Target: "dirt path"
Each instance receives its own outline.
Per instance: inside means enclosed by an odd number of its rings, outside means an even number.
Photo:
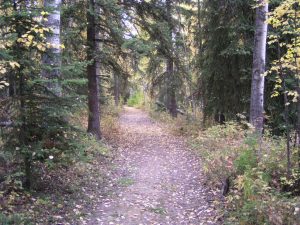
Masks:
[[[98,224],[128,224],[132,225],[151,224],[196,224],[218,224],[214,222],[215,212],[211,204],[212,196],[207,189],[202,186],[201,169],[199,162],[192,152],[188,150],[183,140],[170,134],[163,128],[149,118],[147,114],[140,110],[132,108],[126,107],[124,112],[120,118],[121,132],[120,140],[118,142],[118,156],[113,163],[115,172],[109,174],[112,181],[110,190],[106,196],[102,196],[102,203],[96,210],[96,215],[87,223],[91,225]]]

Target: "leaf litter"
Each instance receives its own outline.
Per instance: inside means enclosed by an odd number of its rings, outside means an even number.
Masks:
[[[107,174],[110,180],[110,184],[106,191],[108,192],[100,197],[99,203],[94,209],[94,213],[84,222],[89,225],[102,224],[196,224],[220,224],[217,207],[214,204],[220,197],[217,193],[204,186],[205,180],[201,171],[201,163],[199,159],[188,147],[183,138],[173,135],[162,125],[152,121],[146,113],[138,109],[126,107],[120,118],[120,134],[113,140],[117,146],[116,155],[112,163],[112,171]]]

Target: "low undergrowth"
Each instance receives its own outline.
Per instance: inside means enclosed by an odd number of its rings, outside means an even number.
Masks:
[[[227,190],[225,209],[224,213],[226,224],[299,224],[300,220],[299,203],[300,198],[297,196],[299,189],[295,184],[299,182],[298,170],[296,161],[293,162],[294,173],[291,177],[287,178],[286,166],[287,162],[286,158],[285,147],[286,140],[282,137],[276,137],[266,134],[260,143],[253,134],[253,130],[245,129],[241,125],[234,123],[228,123],[223,126],[214,126],[199,134],[199,136],[191,141],[194,148],[202,158],[204,170],[210,185],[220,188],[229,185]],[[293,154],[296,154],[296,149],[293,149]]]
[[[119,133],[119,122],[118,117],[122,110],[122,106],[116,107],[112,104],[110,104],[103,108],[101,112],[102,116],[101,121],[101,125],[102,135],[105,140],[108,140],[115,139],[115,138]]]
[[[165,122],[172,132],[179,135],[185,135],[192,147],[202,160],[203,168],[209,186],[223,191],[225,195],[223,210],[225,224],[243,224],[247,225],[262,224],[282,224],[293,225],[300,224],[300,177],[298,163],[298,148],[292,148],[292,172],[291,176],[287,176],[286,141],[285,137],[277,137],[270,135],[266,130],[262,140],[258,141],[249,127],[247,123],[228,122],[224,125],[216,125],[204,130],[195,122],[189,122],[183,115],[173,120],[167,113],[161,112],[150,112],[151,117],[159,121]]]
[[[175,135],[180,135],[192,137],[196,137],[198,135],[200,126],[200,122],[196,120],[188,119],[187,121],[187,117],[183,115],[178,115],[176,119],[172,118],[169,113],[165,112],[150,110],[149,111],[150,117],[167,125],[170,131]]]
[[[105,138],[117,133],[118,131],[117,117],[120,110],[116,109],[112,106],[108,106],[103,109],[101,122],[103,127],[102,132],[104,139],[102,142],[97,141],[85,132],[86,128],[87,114],[85,110],[76,113],[70,118],[70,122],[78,129],[76,142],[72,143],[78,150],[77,154],[70,157],[67,155],[60,155],[58,160],[55,155],[50,157],[41,162],[35,162],[32,176],[33,180],[31,190],[27,190],[23,188],[24,173],[22,171],[22,166],[18,160],[14,159],[4,152],[0,152],[0,171],[5,170],[0,182],[0,225],[19,224],[84,224],[85,218],[91,214],[93,205],[96,205],[99,200],[99,196],[103,195],[103,188],[107,181],[106,176],[112,154],[110,147],[106,144]]]
[[[136,92],[131,96],[130,97],[127,102],[127,105],[131,107],[142,108],[144,105],[145,104],[144,99],[144,95],[142,91],[138,91]]]

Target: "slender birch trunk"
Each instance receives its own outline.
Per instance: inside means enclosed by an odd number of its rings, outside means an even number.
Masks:
[[[52,33],[47,36],[47,41],[51,46],[46,52],[43,56],[42,62],[44,67],[42,71],[42,77],[47,80],[47,86],[49,91],[58,96],[60,96],[62,91],[59,81],[61,77],[61,47],[60,34],[61,12],[60,14],[61,8],[61,4],[62,0],[44,0],[44,6],[46,10],[50,10],[49,15],[44,23],[45,26],[50,28]]]
[[[95,0],[89,0],[88,4],[87,13],[87,23],[88,21],[87,30],[87,41],[88,43],[87,60],[91,62],[87,67],[88,89],[88,106],[89,110],[88,123],[88,132],[95,136],[96,140],[101,138],[100,125],[100,116],[99,93],[99,89],[98,80],[100,69],[100,64],[98,58],[95,53],[99,52],[99,47],[96,40],[99,35],[96,26],[96,15],[98,11],[96,5]]]
[[[264,120],[264,82],[265,80],[263,74],[265,72],[266,54],[267,27],[267,23],[268,3],[263,0],[258,1],[259,6],[256,10],[255,28],[254,47],[253,63],[252,78],[251,94],[250,117],[250,122],[255,128],[257,133],[261,136],[263,128]]]

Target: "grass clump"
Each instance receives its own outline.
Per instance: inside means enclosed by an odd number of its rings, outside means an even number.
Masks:
[[[0,213],[0,225],[32,225],[32,223],[31,223],[22,216],[24,215],[17,214],[7,215]]]
[[[167,210],[165,208],[161,207],[151,207],[150,206],[149,211],[159,215],[166,215],[167,214]]]
[[[121,186],[126,187],[133,185],[135,183],[133,179],[132,178],[124,177],[118,180],[118,184]]]

